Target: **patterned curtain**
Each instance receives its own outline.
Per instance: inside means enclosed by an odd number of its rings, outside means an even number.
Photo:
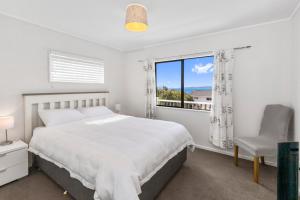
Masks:
[[[156,90],[155,79],[155,75],[154,62],[149,60],[144,62],[144,69],[146,72],[146,112],[146,117],[150,119],[154,119],[155,117],[156,99]]]
[[[233,73],[234,61],[233,50],[221,50],[216,52],[215,56],[214,71],[213,83],[212,100],[212,108],[210,116],[210,140],[214,145],[223,149],[229,149],[233,147],[233,118],[232,95],[232,89]]]

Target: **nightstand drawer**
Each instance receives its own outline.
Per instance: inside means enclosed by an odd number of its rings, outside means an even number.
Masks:
[[[5,184],[23,177],[28,175],[28,163],[26,162],[24,162],[9,168],[0,168],[0,186]]]
[[[27,149],[22,149],[11,152],[2,154],[0,154],[0,169],[11,167],[17,164],[25,162],[28,162],[28,156]]]

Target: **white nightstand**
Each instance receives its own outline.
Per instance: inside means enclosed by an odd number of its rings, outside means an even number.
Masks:
[[[28,155],[27,148],[28,150],[28,145],[21,141],[17,141],[7,146],[0,146],[0,186],[18,179],[28,175]]]

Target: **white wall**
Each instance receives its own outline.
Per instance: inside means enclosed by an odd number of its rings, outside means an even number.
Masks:
[[[291,72],[290,68],[291,62],[291,23],[287,21],[277,23],[225,32],[170,44],[163,45],[145,49],[141,51],[133,52],[127,54],[126,79],[126,85],[127,101],[126,113],[138,116],[144,116],[145,90],[144,92],[145,78],[145,74],[141,66],[137,61],[142,59],[151,58],[168,57],[224,48],[236,47],[246,45],[252,45],[252,49],[236,51],[236,64],[234,72],[234,105],[235,113],[234,117],[235,125],[235,135],[242,136],[253,136],[258,134],[262,113],[265,105],[275,103],[291,105],[291,92],[290,88]],[[176,121],[185,125],[193,136],[197,144],[203,147],[208,148],[215,149],[210,143],[208,138],[209,126],[209,113],[165,108],[158,108],[158,118],[160,119]]]
[[[63,34],[55,32],[33,25],[0,15],[0,25],[1,29],[0,34],[0,116],[5,115],[13,115],[15,118],[16,127],[9,132],[10,139],[24,138],[23,102],[22,93],[41,92],[57,92],[90,91],[100,91],[106,89],[111,90],[111,96],[110,101],[111,105],[121,100],[123,95],[123,65],[122,67],[123,54],[115,50],[101,46],[85,41]],[[105,84],[50,84],[48,81],[48,52],[50,49],[73,53],[94,58],[104,59],[105,65]],[[4,134],[0,133],[0,141],[4,139]]]
[[[291,83],[293,91],[292,95],[293,97],[293,104],[295,108],[295,134],[296,138],[295,138],[298,142],[300,139],[300,113],[299,115],[300,109],[300,11],[298,8],[298,11],[292,20],[292,27],[293,35],[292,39],[293,43],[293,57],[292,62],[293,60],[292,67],[292,72],[293,76],[292,79],[292,83]]]

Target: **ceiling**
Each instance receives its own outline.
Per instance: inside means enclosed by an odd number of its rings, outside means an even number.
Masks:
[[[300,0],[193,0],[138,0],[134,1],[145,5],[148,9],[149,31],[141,33],[127,32],[124,27],[125,9],[128,4],[132,2],[128,0],[20,0],[0,0],[0,13],[26,21],[37,25],[68,34],[103,45],[124,51],[129,51],[147,47],[161,43],[214,32],[235,28],[278,20],[288,18],[296,7]]]

